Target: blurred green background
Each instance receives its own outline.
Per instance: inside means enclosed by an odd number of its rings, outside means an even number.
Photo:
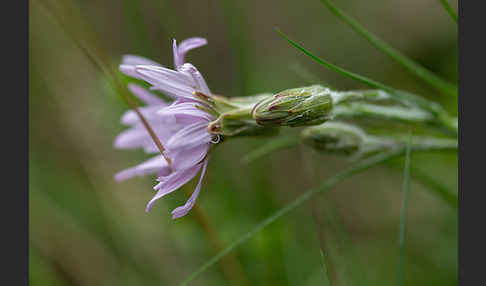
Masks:
[[[343,158],[321,155],[304,146],[279,151],[248,164],[240,161],[246,154],[265,143],[266,139],[234,139],[214,149],[198,202],[203,213],[192,212],[178,220],[171,220],[170,210],[184,203],[196,184],[192,182],[158,202],[148,215],[143,209],[153,195],[154,176],[117,183],[113,178],[114,173],[149,157],[141,151],[114,150],[113,139],[125,128],[119,123],[120,115],[128,108],[100,70],[87,57],[82,47],[87,47],[105,56],[113,66],[118,65],[123,54],[138,54],[172,67],[172,39],[182,40],[194,36],[207,37],[209,44],[188,54],[188,58],[204,75],[212,91],[227,96],[240,96],[276,91],[322,82],[342,90],[366,87],[326,69],[292,47],[275,32],[276,27],[317,55],[345,68],[395,87],[415,92],[442,103],[452,114],[457,114],[457,99],[438,94],[372,46],[329,12],[318,0],[292,1],[250,1],[84,0],[30,0],[30,81],[29,116],[30,284],[36,285],[176,285],[216,253],[217,249],[235,240],[265,218],[306,190],[352,164]],[[388,285],[396,283],[403,158],[349,179],[274,223],[198,277],[191,285],[329,285],[322,266],[321,249],[326,253],[326,262],[336,276],[335,285]],[[457,285],[457,211],[436,197],[417,177],[427,177],[453,193],[457,193],[457,153],[413,154],[405,251],[405,285]],[[437,0],[366,1],[342,0],[335,4],[355,17],[366,27],[404,53],[452,82],[457,82],[457,27]]]

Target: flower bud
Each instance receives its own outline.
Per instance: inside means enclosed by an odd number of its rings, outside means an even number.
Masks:
[[[366,142],[369,141],[364,131],[358,127],[348,124],[337,122],[328,122],[318,126],[309,127],[303,130],[302,135],[304,143],[309,145],[319,151],[330,153],[345,155],[353,155],[363,151]]]
[[[293,127],[298,126],[315,125],[320,124],[330,119],[332,107],[332,98],[330,94],[330,90],[318,85],[285,90],[262,100],[255,105],[251,112],[252,116],[258,124],[265,126],[289,126]]]

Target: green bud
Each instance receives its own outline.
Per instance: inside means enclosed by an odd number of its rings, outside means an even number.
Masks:
[[[252,116],[258,124],[265,126],[292,126],[290,127],[300,126],[315,125],[320,124],[330,119],[332,107],[332,102],[331,91],[327,88],[317,85],[285,90],[262,100],[255,105],[251,112]]]
[[[353,125],[336,122],[330,122],[317,126],[309,127],[303,130],[302,135],[304,143],[309,145],[319,151],[336,154],[349,155],[357,154],[363,146],[367,139],[367,137],[363,130]]]

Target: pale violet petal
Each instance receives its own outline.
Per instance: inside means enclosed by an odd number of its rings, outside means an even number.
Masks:
[[[154,151],[147,151],[150,150],[158,150],[150,135],[143,125],[138,125],[136,126],[124,131],[117,136],[114,141],[114,147],[118,149],[123,149],[144,148],[148,153],[152,153]],[[168,126],[164,124],[151,124],[152,129],[164,146],[167,142],[181,127],[176,125],[174,126]]]
[[[176,68],[183,64],[183,57],[181,60],[178,50],[177,43],[175,39],[173,39],[173,51],[174,63],[174,67]]]
[[[212,136],[207,130],[207,122],[205,121],[194,123],[185,127],[172,136],[167,142],[166,147],[169,150],[185,149],[195,147],[207,143],[211,142]]]
[[[164,108],[164,105],[154,105],[152,106],[139,107],[138,109],[142,114],[146,120],[150,121],[155,120],[161,118],[161,120],[166,120],[164,121],[170,122],[170,116],[165,116],[163,119],[157,112]],[[126,125],[134,125],[140,123],[141,123],[140,119],[137,113],[133,110],[128,110],[123,114],[121,118],[121,122]],[[175,122],[175,117],[172,117],[172,121]]]
[[[206,172],[206,170],[208,162],[208,158],[207,157],[204,161],[201,173],[198,184],[196,188],[193,193],[184,205],[178,207],[172,211],[172,218],[175,219],[179,218],[185,215],[191,210],[194,205],[197,198],[200,192],[202,184],[202,181]]]
[[[181,149],[173,151],[168,151],[168,155],[171,159],[173,164],[173,168],[176,170],[184,169],[197,164],[203,161],[207,154],[210,146],[210,144],[203,144],[192,148],[183,150]]]
[[[124,170],[119,172],[115,175],[115,179],[118,181],[126,180],[135,176],[143,176],[148,174],[157,173],[165,173],[169,168],[167,162],[161,154],[148,160],[138,165]]]
[[[158,63],[147,58],[135,55],[133,55],[127,54],[129,55],[124,55],[122,58],[122,65],[147,65],[162,66],[162,65]]]
[[[189,63],[184,63],[180,68],[181,73],[182,72],[187,72],[193,79],[193,80],[196,84],[195,88],[199,91],[207,95],[211,95],[209,88],[202,75],[197,69],[196,67]]]
[[[213,119],[211,115],[204,111],[198,108],[197,107],[196,103],[192,102],[184,102],[182,103],[174,104],[167,107],[158,110],[157,113],[161,118],[174,116],[179,123],[185,122],[184,120],[188,117],[193,117],[201,119],[205,119],[207,121],[212,121]],[[191,121],[193,120],[188,120]]]
[[[178,89],[178,88],[168,84],[163,84],[165,85],[154,85],[150,87],[150,90],[158,90],[177,101],[184,102],[200,102],[200,100],[196,99],[193,95],[192,91]]]
[[[139,79],[141,79],[141,76],[136,72],[135,67],[134,65],[127,65],[123,64],[119,66],[119,70],[124,74],[128,76],[133,77]]]
[[[149,142],[146,142],[149,138],[147,131],[141,128],[133,128],[126,130],[119,134],[115,139],[113,144],[115,148],[120,149],[127,149],[141,147]]]
[[[176,190],[180,187],[185,184],[195,176],[201,167],[201,163],[190,168],[178,171],[173,172],[167,176],[160,179],[161,182],[153,188],[158,191],[154,197],[148,203],[146,208],[146,212],[149,212],[155,201],[172,192]]]
[[[166,81],[164,82],[152,82],[148,81],[146,78],[143,80],[146,80],[153,85],[150,89],[153,90],[157,90],[161,91],[174,98],[184,98],[192,100],[196,100],[193,96],[194,88],[191,87],[186,85],[175,82]]]
[[[196,48],[203,46],[207,44],[207,40],[203,38],[197,37],[194,37],[183,40],[178,46],[174,45],[177,49],[178,61],[176,65],[176,67],[178,67],[184,63],[185,63],[185,54],[189,51]],[[175,60],[175,55],[174,58]]]
[[[142,75],[145,80],[151,83],[156,84],[163,84],[168,81],[184,85],[190,87],[194,87],[196,84],[192,76],[184,72],[175,71],[171,69],[169,69],[162,67],[143,65],[135,65],[136,72]]]
[[[150,92],[146,89],[138,85],[134,84],[128,84],[128,89],[137,97],[143,102],[148,105],[155,105],[164,106],[168,104],[166,103],[165,103],[163,99],[162,99],[156,95]]]

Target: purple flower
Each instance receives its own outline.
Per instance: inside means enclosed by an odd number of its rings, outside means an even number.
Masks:
[[[116,180],[123,180],[133,177],[156,173],[158,177],[158,183],[154,188],[157,192],[145,209],[148,212],[156,200],[174,191],[189,181],[201,171],[199,182],[195,190],[185,205],[178,207],[171,212],[174,219],[185,215],[193,206],[200,192],[202,180],[206,170],[210,145],[219,142],[219,138],[209,133],[207,129],[208,124],[216,118],[203,110],[207,104],[193,95],[197,91],[207,95],[211,93],[203,77],[192,64],[184,62],[185,54],[191,49],[205,45],[207,41],[202,38],[191,38],[181,42],[179,47],[174,39],[173,45],[175,70],[169,69],[157,63],[139,56],[129,55],[124,56],[119,70],[129,76],[146,81],[152,85],[150,89],[161,91],[174,99],[174,103],[168,104],[158,97],[142,87],[132,84],[128,85],[131,92],[147,105],[139,109],[165,148],[164,155],[170,159],[170,164],[162,155],[158,155],[138,165],[120,172],[115,175]],[[122,115],[121,122],[131,128],[121,133],[115,140],[114,147],[123,149],[142,148],[148,153],[159,153],[158,149],[135,112],[131,110]]]

